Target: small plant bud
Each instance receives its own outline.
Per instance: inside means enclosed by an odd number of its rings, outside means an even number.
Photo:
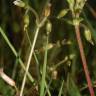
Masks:
[[[84,34],[87,41],[93,45],[94,45],[93,41],[92,40],[92,35],[90,30],[89,29],[85,29],[85,30]]]
[[[24,31],[29,25],[29,15],[27,14],[25,15],[24,16]]]
[[[25,7],[25,3],[23,1],[19,0],[16,0],[12,3],[14,3],[14,5],[21,7]]]
[[[47,50],[51,50],[49,49],[53,48],[54,45],[51,43],[50,42],[47,46]],[[44,51],[46,48],[46,46],[44,46],[43,49]]]
[[[69,10],[68,9],[65,9],[61,10],[57,17],[59,19],[63,17],[67,14]]]
[[[49,3],[45,9],[44,12],[44,14],[47,18],[50,14],[51,10],[51,4]]]
[[[56,80],[58,75],[58,74],[57,70],[53,70],[52,75],[52,79]]]
[[[46,26],[47,34],[49,34],[50,33],[52,29],[52,25],[50,21],[49,20]]]

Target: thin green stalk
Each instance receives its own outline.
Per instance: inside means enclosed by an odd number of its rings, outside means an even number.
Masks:
[[[46,91],[48,92],[48,96],[51,96],[51,94],[49,90],[49,84],[48,86],[46,80],[45,83]],[[40,65],[37,57],[35,53],[34,52],[34,57],[38,67],[39,64]],[[38,73],[39,73],[39,72],[38,71]]]
[[[12,75],[12,79],[15,79],[16,71],[18,63],[18,58],[16,58],[13,69]]]
[[[17,58],[18,54],[15,49],[14,47],[9,40],[2,28],[0,26],[0,32],[6,42],[12,51],[15,56],[16,56]],[[24,71],[26,70],[26,69],[23,62],[19,56],[18,60],[20,64]],[[31,76],[29,72],[27,73],[29,74],[27,74],[30,81],[33,83],[34,81],[33,77]]]
[[[47,19],[47,17],[44,17],[44,18],[40,23],[36,25],[35,36],[34,35],[33,45],[32,43],[31,48],[28,60],[27,62],[26,71],[24,75],[24,76],[21,88],[20,95],[21,96],[23,95],[23,91],[25,86],[26,80],[26,75],[27,75],[30,64],[31,60],[34,50],[34,49],[38,35],[40,29],[44,24]],[[37,21],[36,23],[38,23]]]
[[[15,56],[17,57],[18,55],[15,49],[7,37],[5,33],[1,27],[0,28],[0,32],[3,37],[10,48]]]
[[[33,53],[34,57],[36,61],[37,65],[39,65],[39,62],[35,53]],[[51,94],[49,90],[48,89],[46,81],[45,82],[45,86],[47,89],[48,95],[51,96]],[[30,38],[28,34],[28,32],[26,35],[28,39],[30,46],[32,45]],[[44,20],[45,20],[45,19],[44,18]]]
[[[68,60],[68,57],[65,57],[64,59],[55,65],[54,65],[52,70],[54,70],[64,63]]]
[[[46,91],[48,92],[48,96],[51,96],[51,94],[49,90],[49,84],[48,86],[46,80],[45,83]],[[38,67],[39,64],[40,65],[37,57],[35,53],[34,52],[34,57]],[[38,72],[38,69],[37,70]],[[38,73],[39,75],[39,72]],[[39,78],[40,78],[40,77],[39,76]]]
[[[44,95],[45,96],[46,96],[47,91],[48,92],[48,96],[51,96],[51,94],[49,90],[49,88],[52,82],[52,77],[47,85],[47,82],[45,80],[45,85],[46,89]]]
[[[38,81],[40,80],[40,75],[39,77],[40,73],[39,75],[39,69],[38,69],[40,64],[39,63],[38,59],[34,51],[33,55],[34,55],[35,62],[36,60],[37,69]],[[45,80],[46,93],[47,92],[48,92],[48,96],[51,96],[51,94],[49,90],[49,84],[48,86]],[[30,39],[30,37],[26,28],[26,35],[28,39],[28,41],[30,45],[31,48],[32,43]]]
[[[63,80],[60,88],[58,96],[61,96],[62,95],[62,91],[64,82],[64,80]]]
[[[48,39],[48,35],[47,38],[46,47],[45,51],[44,62],[42,74],[41,84],[40,87],[41,87],[40,90],[40,96],[44,96],[45,83],[46,73],[47,60],[47,53],[48,49],[47,51]]]
[[[36,32],[34,38],[32,46],[31,44],[31,49],[28,59],[26,69],[23,80],[20,93],[20,96],[23,96],[23,91],[25,86],[26,78],[30,64],[33,53],[36,42],[40,28],[41,27],[37,27],[36,30]]]
[[[38,25],[39,21],[39,17],[37,13],[33,8],[28,5],[27,8],[29,10],[35,15],[36,19],[36,22]]]
[[[49,85],[48,87],[46,80],[45,83],[46,91],[48,92],[48,96],[51,96],[51,94],[49,90]],[[39,62],[37,57],[35,53],[34,52],[34,57],[37,64],[38,66],[39,64]],[[38,73],[39,73],[39,72],[38,71]]]
[[[34,80],[34,79],[28,71],[27,74],[29,79],[33,84]],[[19,57],[19,62],[24,70],[25,71],[26,71],[26,67],[25,67],[23,62]]]
[[[31,49],[32,42],[31,44],[31,42],[28,32],[27,28],[25,31],[29,44]]]
[[[38,82],[40,80],[39,71],[38,67],[39,69],[39,62],[35,53],[34,51],[33,53],[36,63],[37,72],[38,78]],[[32,43],[30,39],[30,37],[26,28],[25,32],[26,30],[26,35],[31,49],[31,47]]]
[[[18,60],[19,55],[20,57],[21,53],[21,48],[20,48],[18,53],[18,57],[17,57],[16,58],[14,65],[12,74],[12,78],[15,79],[16,71],[19,61]]]

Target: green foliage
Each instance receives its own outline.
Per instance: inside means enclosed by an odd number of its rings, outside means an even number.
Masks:
[[[21,96],[76,96],[90,96],[88,88],[89,88],[85,77],[84,70],[85,70],[82,65],[81,56],[80,54],[82,50],[78,49],[78,43],[77,41],[79,38],[76,39],[77,34],[75,34],[76,28],[79,27],[80,35],[84,49],[85,58],[87,62],[88,71],[89,71],[95,94],[96,94],[96,87],[95,89],[96,81],[95,83],[96,77],[95,75],[96,71],[96,56],[95,52],[96,48],[96,26],[94,15],[89,13],[95,11],[91,4],[93,11],[87,7],[87,2],[89,5],[89,1],[83,0],[51,0],[14,0],[1,0],[0,3],[0,59],[0,65],[2,70],[2,67],[9,78],[15,82],[16,86],[12,87],[11,84],[7,84],[5,79],[2,78],[1,74],[2,72],[0,71],[0,96],[16,96],[14,95]]]

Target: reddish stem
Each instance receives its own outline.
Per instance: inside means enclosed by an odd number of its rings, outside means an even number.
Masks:
[[[80,32],[79,25],[75,25],[75,31],[77,40],[79,47],[81,57],[82,61],[83,67],[85,74],[88,85],[89,91],[91,96],[95,96],[95,95],[92,85],[91,80],[88,69],[86,59],[83,48],[82,40],[81,39]]]

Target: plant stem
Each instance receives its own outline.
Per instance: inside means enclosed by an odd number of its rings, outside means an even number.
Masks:
[[[12,51],[15,56],[16,56],[17,58],[18,54],[13,46],[7,37],[5,33],[1,27],[0,28],[0,32],[6,42]]]
[[[0,32],[6,42],[12,51],[15,56],[18,57],[18,51],[17,53],[14,47],[9,40],[2,28],[0,26]],[[23,62],[21,58],[19,56],[18,61],[25,72],[26,69]],[[31,76],[29,72],[27,73],[29,74],[27,74],[30,81],[33,83],[34,81],[33,77]]]
[[[26,69],[23,80],[21,88],[20,96],[23,96],[23,92],[26,80],[26,78],[30,64],[33,53],[35,45],[37,39],[38,33],[40,28],[38,27],[37,26],[36,31],[33,43],[31,46],[31,50],[29,56],[27,64]]]
[[[64,81],[65,80],[63,80],[60,88],[58,96],[62,96],[62,92]]]
[[[92,87],[92,85],[89,73],[87,65],[86,57],[85,56],[82,42],[80,35],[80,33],[79,24],[77,25],[75,25],[75,31],[77,40],[79,47],[81,57],[84,70],[86,78],[88,85],[90,93],[91,96],[95,96],[94,91]]]
[[[41,87],[40,90],[40,96],[44,96],[45,83],[46,79],[45,81],[46,76],[46,72],[47,60],[47,53],[48,49],[47,51],[48,40],[48,36],[45,38],[47,39],[46,43],[46,47],[45,52],[44,61],[42,73],[41,85],[39,86]]]
[[[34,51],[34,49],[38,35],[40,29],[44,24],[47,19],[47,17],[44,17],[42,21],[40,23],[36,22],[39,24],[36,24],[35,34],[34,38],[33,43],[31,46],[31,48],[29,56],[27,63],[26,69],[23,80],[20,93],[20,96],[23,96],[23,91],[25,86],[26,80],[26,78],[28,71],[31,61],[32,56]]]

